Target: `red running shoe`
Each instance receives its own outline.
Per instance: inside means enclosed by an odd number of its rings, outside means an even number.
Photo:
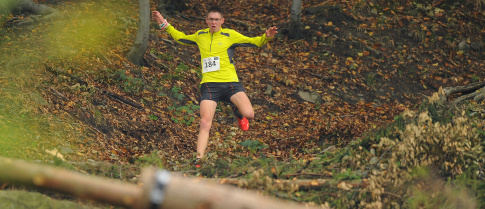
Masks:
[[[249,124],[248,120],[244,117],[241,119],[238,118],[238,122],[239,126],[241,129],[241,130],[246,131],[249,129]]]
[[[201,167],[200,163],[201,159],[200,158],[196,158],[193,163],[193,164],[196,168],[200,168]]]

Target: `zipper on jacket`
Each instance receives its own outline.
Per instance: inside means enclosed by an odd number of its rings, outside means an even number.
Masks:
[[[211,53],[211,49],[213,40],[214,33],[212,33],[211,36],[210,51]]]

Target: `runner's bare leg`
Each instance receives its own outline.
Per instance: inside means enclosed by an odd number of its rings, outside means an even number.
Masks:
[[[209,134],[211,127],[213,118],[216,110],[217,104],[217,102],[210,100],[203,100],[200,104],[200,127],[197,144],[197,158],[201,158],[203,157],[208,144]]]
[[[249,120],[253,119],[254,117],[254,111],[250,101],[246,94],[243,92],[239,92],[230,97],[230,99],[236,106],[239,110],[240,114],[241,114]]]

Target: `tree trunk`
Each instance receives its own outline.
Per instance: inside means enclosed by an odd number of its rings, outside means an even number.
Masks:
[[[302,29],[301,22],[301,16],[302,8],[301,10],[302,0],[292,0],[292,5],[290,11],[291,14],[290,19],[289,34],[289,38],[293,39],[297,39],[301,37],[301,27]]]
[[[137,33],[136,39],[134,44],[127,57],[129,61],[139,66],[143,66],[143,58],[148,46],[148,42],[150,23],[150,9],[149,0],[139,0],[139,10],[140,20]]]

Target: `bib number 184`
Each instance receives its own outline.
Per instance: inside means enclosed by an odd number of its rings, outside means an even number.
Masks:
[[[203,73],[211,72],[215,71],[219,71],[220,69],[220,61],[218,56],[214,57],[210,57],[203,59]]]

